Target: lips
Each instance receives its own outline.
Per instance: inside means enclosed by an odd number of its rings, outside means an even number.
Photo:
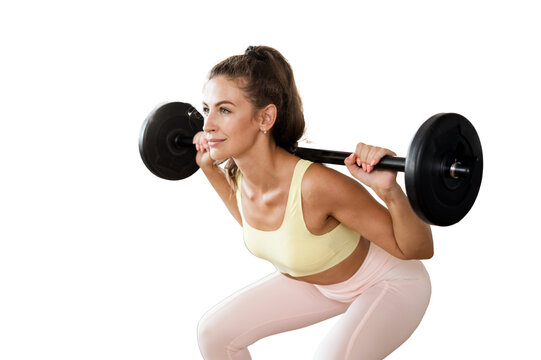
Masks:
[[[213,146],[215,146],[225,141],[225,139],[208,139],[208,145],[212,147]]]

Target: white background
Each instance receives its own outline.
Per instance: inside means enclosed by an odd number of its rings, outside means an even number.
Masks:
[[[532,1],[380,1],[376,2],[212,1],[4,1],[0,6],[0,160],[0,359],[200,359],[196,338],[196,323],[205,312],[224,297],[274,271],[271,265],[252,256],[243,246],[241,230],[200,172],[178,183],[157,178],[144,167],[138,152],[138,136],[143,119],[159,102],[179,100],[199,106],[205,77],[212,65],[230,55],[241,54],[248,45],[268,44],[280,50],[293,66],[308,122],[307,137],[320,147],[351,151],[359,141],[386,146],[403,156],[418,125],[437,112],[458,112],[471,119],[481,137],[486,162],[483,183],[476,205],[462,222],[450,228],[433,228],[436,256],[425,262],[434,283],[431,304],[417,332],[388,359],[540,359],[539,336],[540,310],[538,208],[540,202],[537,161],[541,90],[541,13]],[[335,319],[311,327],[262,340],[250,348],[254,359],[309,359]]]

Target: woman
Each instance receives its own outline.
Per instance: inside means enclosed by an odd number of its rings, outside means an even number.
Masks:
[[[268,46],[248,47],[245,55],[233,56],[216,65],[211,71],[204,92],[203,110],[205,117],[204,132],[197,133],[193,140],[198,151],[196,161],[233,216],[242,225],[246,247],[255,255],[272,262],[278,271],[233,295],[205,314],[198,325],[198,340],[203,359],[251,359],[247,347],[263,337],[304,327],[344,313],[316,351],[316,359],[382,359],[403,343],[418,326],[428,305],[431,291],[429,276],[420,260],[433,256],[431,229],[413,213],[406,196],[396,181],[396,172],[372,170],[384,155],[396,155],[389,150],[360,143],[344,162],[352,176],[373,190],[386,206],[377,202],[359,182],[323,165],[300,159],[292,153],[304,131],[302,104],[289,63],[278,51]],[[217,165],[227,160],[224,170]]]

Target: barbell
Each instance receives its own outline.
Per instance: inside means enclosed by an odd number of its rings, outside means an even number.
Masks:
[[[483,168],[483,159],[481,143],[474,126],[462,115],[454,113],[441,113],[433,116],[423,123],[414,136],[408,149],[406,158],[385,156],[374,168],[404,172],[406,191],[410,204],[417,215],[427,223],[440,226],[448,226],[457,223],[469,212],[477,197],[481,185]],[[148,115],[142,126],[139,139],[139,149],[143,162],[152,173],[161,178],[171,180],[179,180],[190,176],[199,169],[195,160],[197,152],[193,140],[194,135],[203,129],[204,117],[190,104],[179,102],[171,102],[159,105]],[[352,153],[346,152],[298,147],[294,154],[301,158],[315,162],[344,165],[344,160]]]

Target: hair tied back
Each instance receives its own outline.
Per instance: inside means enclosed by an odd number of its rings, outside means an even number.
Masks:
[[[246,50],[246,55],[251,56],[258,60],[263,61],[267,60],[265,59],[267,58],[263,55],[258,53],[254,50],[254,46],[249,46]]]

